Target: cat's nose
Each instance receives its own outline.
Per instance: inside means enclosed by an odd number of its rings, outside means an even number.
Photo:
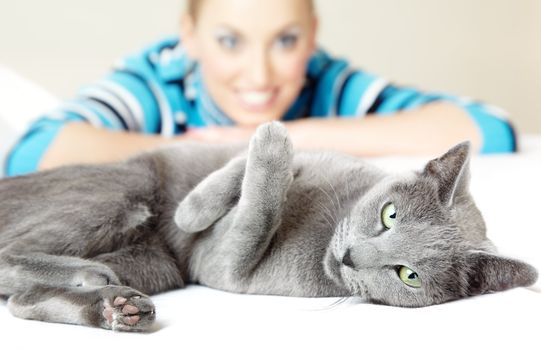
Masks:
[[[351,250],[349,249],[348,248],[342,259],[342,263],[347,266],[351,268],[353,268],[355,267],[353,262],[351,258]]]

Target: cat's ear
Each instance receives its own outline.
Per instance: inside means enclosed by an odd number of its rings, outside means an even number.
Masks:
[[[447,153],[440,157],[432,160],[428,162],[423,171],[423,176],[434,178],[438,184],[438,194],[441,202],[446,206],[451,206],[455,197],[467,191],[469,183],[469,176],[470,142],[463,142],[450,149]]]
[[[494,291],[501,291],[516,287],[529,286],[535,283],[538,277],[538,273],[534,267],[522,261],[481,251],[473,251],[467,253],[466,260],[469,269],[468,278],[469,285],[468,290],[469,295],[476,295]]]

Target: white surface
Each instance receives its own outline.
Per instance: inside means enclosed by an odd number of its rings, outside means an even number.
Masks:
[[[229,294],[198,286],[193,286],[153,297],[157,310],[157,322],[155,331],[149,334],[126,334],[83,327],[22,320],[12,317],[4,305],[0,305],[1,349],[94,349],[119,347],[154,348],[212,349],[216,348],[249,349],[293,348],[330,349],[356,348],[361,349],[390,348],[434,349],[513,348],[517,349],[540,348],[541,344],[538,334],[541,317],[541,296],[539,283],[533,288],[523,288],[420,309],[405,309],[375,305],[346,303],[331,308],[334,298],[314,299]],[[486,219],[490,236],[502,252],[527,261],[541,269],[541,230],[538,223],[538,200],[541,194],[539,183],[541,176],[541,137],[524,139],[523,152],[519,155],[475,157],[472,161],[472,191]],[[425,159],[389,158],[374,161],[387,169],[407,169],[421,166]]]
[[[31,81],[26,79],[7,67],[0,65],[0,121],[2,121],[16,132],[23,132],[27,127],[29,123],[45,111],[49,111],[58,106],[59,100],[48,92]]]
[[[337,298],[317,299],[240,295],[221,292],[198,286],[191,286],[183,290],[174,291],[153,297],[157,310],[157,322],[155,331],[149,334],[128,334],[76,326],[46,323],[16,319],[9,314],[4,302],[0,302],[0,349],[89,349],[116,348],[251,349],[291,348],[330,349],[408,349],[507,348],[524,349],[541,347],[538,331],[541,319],[541,292],[523,288],[421,309],[404,309],[375,305],[346,303],[335,307],[329,307]],[[527,261],[541,269],[541,231],[538,221],[539,199],[541,195],[541,136],[524,138],[522,152],[516,155],[475,157],[472,161],[472,191],[487,222],[489,235],[502,252]],[[0,90],[3,96],[13,96],[9,99],[0,99],[0,138],[6,130],[2,124],[2,113],[11,116],[3,121],[17,131],[34,114],[53,108],[57,102],[55,98],[8,72],[0,68],[0,76],[17,80],[21,90]],[[426,159],[414,158],[386,158],[372,161],[389,170],[420,168]],[[535,289],[541,290],[539,282]]]
[[[39,117],[40,113],[51,111],[59,105],[59,100],[48,92],[34,83],[26,79],[0,63],[0,177],[3,177],[4,165],[4,160],[6,155],[28,128],[31,122]]]

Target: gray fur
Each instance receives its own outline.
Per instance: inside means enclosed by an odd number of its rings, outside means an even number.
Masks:
[[[143,154],[122,163],[92,166],[74,166],[0,181],[0,294],[8,297],[8,306],[14,315],[25,318],[88,325],[120,330],[148,330],[155,317],[154,308],[147,295],[183,287],[187,283],[197,283],[232,292],[301,296],[356,296],[371,302],[410,307],[437,304],[473,295],[533,284],[537,278],[537,271],[528,264],[499,255],[486,237],[484,222],[468,191],[469,173],[469,143],[460,144],[438,159],[430,161],[422,171],[390,175],[354,157],[332,153],[294,152],[284,127],[278,123],[269,123],[258,128],[245,154],[242,146],[219,147],[199,144],[190,144]],[[412,288],[400,280],[397,271],[401,265],[416,271],[422,282],[421,288]],[[381,209],[389,202],[396,206],[396,223],[391,229],[383,227]]]

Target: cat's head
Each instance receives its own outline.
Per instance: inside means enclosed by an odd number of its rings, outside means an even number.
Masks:
[[[498,255],[492,243],[486,238],[484,221],[468,191],[470,143],[463,143],[454,147],[441,157],[430,161],[422,171],[402,176],[389,176],[381,181],[358,201],[337,227],[326,256],[325,267],[328,274],[354,294],[372,302],[398,306],[415,307],[436,304],[469,296],[534,284],[537,278],[537,272],[533,267],[523,262]]]

